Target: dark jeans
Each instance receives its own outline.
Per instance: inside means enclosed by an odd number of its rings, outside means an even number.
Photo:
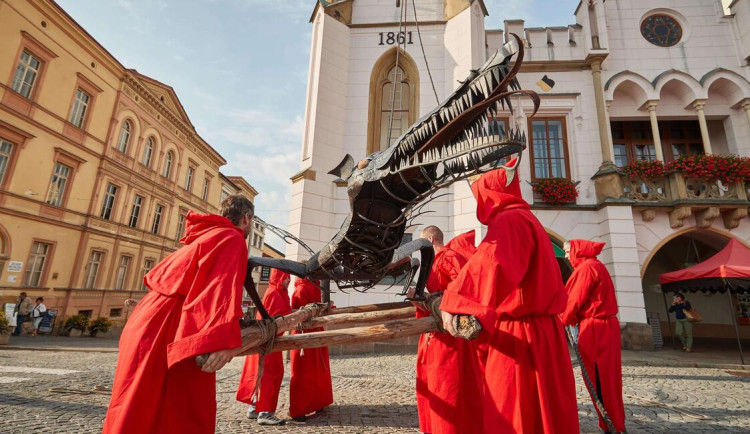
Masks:
[[[25,320],[26,315],[17,314],[16,319],[16,327],[12,335],[14,336],[18,336],[21,334],[23,321]]]

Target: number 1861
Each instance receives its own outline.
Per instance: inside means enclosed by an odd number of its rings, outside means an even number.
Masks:
[[[400,45],[407,44],[413,44],[412,35],[412,31],[404,32],[379,32],[379,45],[392,45],[396,44]]]

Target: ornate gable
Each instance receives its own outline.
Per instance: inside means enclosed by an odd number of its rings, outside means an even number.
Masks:
[[[139,73],[134,70],[130,70],[134,75],[141,80],[146,89],[154,95],[156,99],[162,103],[173,114],[185,124],[195,129],[175,92],[173,88],[152,78]]]

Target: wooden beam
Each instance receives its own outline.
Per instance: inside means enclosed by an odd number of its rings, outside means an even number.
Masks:
[[[414,317],[416,309],[414,306],[380,311],[356,313],[342,313],[324,316],[315,318],[310,321],[300,324],[305,329],[325,327],[334,325],[349,324],[376,323],[402,319],[406,319]]]
[[[370,312],[404,308],[412,306],[411,302],[406,301],[404,302],[398,302],[364,305],[330,309],[322,315],[330,315],[354,313]]]

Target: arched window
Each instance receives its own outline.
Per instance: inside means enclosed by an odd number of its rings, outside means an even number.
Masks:
[[[171,177],[171,171],[173,163],[174,156],[172,151],[168,151],[166,155],[163,169],[162,176],[168,179]]]
[[[143,152],[142,164],[147,167],[150,167],[152,159],[154,148],[154,140],[152,136],[147,139],[146,145]]]
[[[409,102],[410,91],[409,84],[406,80],[406,76],[402,68],[394,66],[388,74],[388,80],[382,87],[380,120],[381,118],[380,138],[378,150],[384,150],[391,146],[394,142],[406,129],[411,124],[409,121]]]
[[[129,145],[131,133],[131,123],[129,120],[125,120],[122,124],[117,144],[117,148],[121,153],[126,153]]]
[[[400,135],[418,119],[419,84],[419,74],[415,63],[405,51],[398,52],[395,46],[380,57],[373,67],[370,82],[370,94],[367,153],[383,150],[391,146]]]

